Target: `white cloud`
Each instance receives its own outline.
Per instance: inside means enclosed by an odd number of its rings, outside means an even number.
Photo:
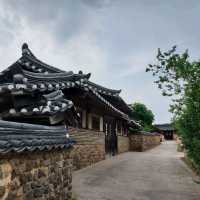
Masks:
[[[181,44],[182,49],[189,48],[196,58],[200,57],[198,50],[198,41],[200,29],[197,25],[198,24],[200,3],[198,1],[184,2],[177,0],[172,3],[154,0],[150,4],[145,1],[135,1],[127,0],[126,2],[105,0],[100,2],[87,0],[77,1],[67,1],[61,0],[58,2],[53,0],[43,1],[38,0],[30,1],[26,0],[12,1],[4,0],[0,2],[0,54],[1,62],[0,69],[4,69],[18,59],[21,55],[21,46],[23,42],[28,42],[29,46],[38,58],[50,64],[63,69],[67,71],[70,70],[77,72],[81,70],[86,73],[91,72],[93,81],[97,82],[109,87],[118,89],[119,88],[123,89],[122,95],[128,102],[137,101],[143,102],[155,111],[157,122],[162,121],[169,121],[171,116],[168,112],[169,101],[160,95],[160,91],[157,90],[150,75],[147,77],[143,73],[147,65],[155,59],[155,55],[157,47],[168,48],[175,44]]]

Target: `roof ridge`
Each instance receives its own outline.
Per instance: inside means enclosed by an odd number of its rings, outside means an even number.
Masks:
[[[34,58],[36,58],[36,57],[29,48],[27,43],[23,43],[22,48],[22,56],[25,55],[29,55]]]
[[[121,93],[121,89],[119,90],[107,88],[105,87],[90,81],[87,82],[90,84],[90,85],[102,88],[104,90],[106,90],[112,93],[120,94]]]
[[[36,57],[29,48],[27,43],[24,43],[22,46],[22,56],[24,56],[41,65],[42,66],[46,67],[51,70],[55,72],[61,73],[62,72],[67,72],[63,70],[61,70],[58,68],[45,63]]]
[[[73,72],[69,71],[70,72],[59,72],[46,74],[42,73],[37,73],[28,71],[23,69],[24,70],[22,70],[24,74],[29,76],[36,77],[49,78],[57,76],[66,77],[66,76],[69,77],[74,75]]]

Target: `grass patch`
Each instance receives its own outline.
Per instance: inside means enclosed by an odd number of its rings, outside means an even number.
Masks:
[[[72,196],[69,200],[77,200],[77,199],[73,193]]]
[[[74,197],[72,197],[68,200],[78,200]]]
[[[200,167],[195,164],[190,158],[186,157],[182,158],[182,160],[194,171],[196,175],[200,177]],[[198,180],[194,181],[198,184],[200,184],[200,179]]]
[[[200,181],[196,180],[194,180],[195,183],[200,185]]]

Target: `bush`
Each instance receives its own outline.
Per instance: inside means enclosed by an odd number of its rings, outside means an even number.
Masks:
[[[153,130],[153,128],[152,124],[154,120],[154,115],[152,111],[146,107],[147,106],[141,103],[135,103],[131,105],[132,115],[131,113],[131,118],[139,122],[142,127],[141,129],[148,132],[149,130],[149,132]]]
[[[170,107],[171,112],[173,112],[174,116],[174,122],[177,129],[182,138],[182,141],[188,153],[189,158],[200,168],[200,61],[191,61],[187,49],[184,53],[180,54],[176,52],[176,45],[170,51],[163,52],[158,48],[157,60],[156,64],[151,64],[147,67],[146,72],[152,72],[153,76],[157,77],[157,80],[155,82],[162,91],[163,96],[169,96],[173,98],[173,102]]]

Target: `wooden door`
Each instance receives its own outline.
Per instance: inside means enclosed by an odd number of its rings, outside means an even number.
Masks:
[[[117,138],[116,127],[116,123],[114,119],[112,118],[108,118],[107,116],[104,120],[104,124],[105,140],[105,150],[107,154],[115,155],[117,152]]]

